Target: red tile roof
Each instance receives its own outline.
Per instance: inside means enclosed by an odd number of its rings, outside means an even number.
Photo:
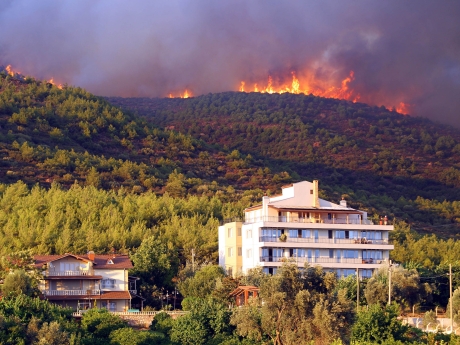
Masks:
[[[133,268],[131,261],[127,255],[113,254],[109,254],[97,255],[96,253],[93,263],[94,264],[93,269],[128,269]],[[63,255],[38,255],[34,256],[35,264],[35,268],[42,268],[44,264],[55,261],[61,259],[65,257],[71,256],[75,258],[86,262],[90,261],[87,254],[83,255],[76,255],[67,253]],[[110,259],[114,264],[108,264]]]

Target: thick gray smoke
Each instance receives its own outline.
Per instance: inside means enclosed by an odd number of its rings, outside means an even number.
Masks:
[[[352,69],[356,75],[351,87],[362,96],[360,101],[378,105],[397,106],[401,101],[412,105],[413,113],[460,127],[460,1],[399,1],[242,1],[165,1],[81,0],[77,1],[39,0],[3,0],[0,6],[0,65],[10,64],[24,74],[46,79],[53,77],[58,82],[81,86],[96,94],[111,96],[137,96],[160,97],[189,88],[196,95],[205,93],[237,90],[241,80],[266,80],[268,74],[289,75],[290,70],[301,71],[307,69],[314,71],[317,77],[340,82]]]

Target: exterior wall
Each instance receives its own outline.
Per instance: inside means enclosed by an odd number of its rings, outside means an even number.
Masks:
[[[227,223],[219,228],[219,264],[230,274],[235,277],[238,273],[242,271],[242,263],[243,259],[242,250],[242,222],[233,222],[231,223]]]
[[[120,269],[98,269],[94,268],[95,275],[102,275],[101,286],[101,290],[106,291],[123,291],[127,290],[127,285],[128,278],[125,279],[126,270]],[[107,281],[106,279],[115,280],[113,286],[111,281]],[[106,280],[106,284],[104,286],[104,280]]]

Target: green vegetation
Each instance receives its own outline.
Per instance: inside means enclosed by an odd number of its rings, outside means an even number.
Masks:
[[[401,325],[396,318],[399,312],[395,306],[387,307],[388,271],[384,269],[367,281],[360,282],[360,306],[371,305],[356,314],[356,281],[351,277],[340,281],[318,268],[309,267],[302,271],[287,264],[272,277],[256,269],[244,277],[232,279],[217,265],[217,225],[227,218],[241,217],[244,208],[260,202],[262,195],[278,193],[282,185],[296,181],[320,179],[321,197],[334,201],[345,197],[350,206],[366,210],[375,221],[383,214],[395,221],[393,261],[402,265],[392,268],[393,282],[392,298],[402,310],[420,304],[445,307],[448,301],[448,264],[453,266],[454,288],[460,286],[460,251],[456,239],[460,234],[460,131],[422,119],[404,116],[382,108],[304,95],[281,95],[226,93],[187,99],[113,99],[109,101],[131,111],[122,111],[104,99],[77,88],[66,86],[61,90],[46,82],[15,78],[0,72],[0,276],[3,280],[3,298],[0,302],[0,344],[7,344],[254,344],[353,343],[357,344],[410,342],[432,344],[436,341],[459,342],[457,338],[427,337]],[[37,271],[32,269],[31,254],[85,253],[90,250],[100,253],[116,252],[129,253],[135,267],[130,273],[140,278],[140,292],[149,307],[160,308],[163,293],[178,288],[184,299],[182,305],[190,314],[175,320],[160,313],[147,331],[132,330],[124,321],[105,311],[95,310],[85,314],[80,327],[71,321],[70,311],[36,299]],[[228,310],[228,294],[239,284],[260,286],[260,298],[241,308]],[[454,298],[454,315],[459,318],[458,295],[457,289]]]
[[[155,125],[170,128],[227,152],[227,157],[233,159],[233,164],[227,163],[225,178],[236,186],[243,184],[247,188],[257,188],[272,189],[271,184],[278,185],[279,181],[319,179],[324,195],[330,200],[339,200],[344,194],[352,206],[368,210],[372,214],[386,215],[414,223],[418,231],[424,233],[435,233],[446,237],[455,236],[459,230],[460,170],[460,130],[440,125],[424,119],[402,115],[384,108],[334,99],[326,99],[309,95],[240,93],[228,92],[219,94],[213,94],[187,99],[109,98],[111,102],[136,112]],[[248,155],[252,162],[263,162],[261,167],[254,174],[248,175],[241,170],[248,164]]]

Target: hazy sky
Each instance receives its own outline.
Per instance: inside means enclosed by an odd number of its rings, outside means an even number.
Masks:
[[[0,65],[10,64],[22,73],[45,79],[53,78],[59,82],[81,86],[98,95],[163,97],[169,93],[188,88],[195,94],[236,90],[241,80],[266,80],[267,76],[305,70],[313,72],[316,77],[340,82],[353,69],[356,79],[349,85],[361,95],[361,101],[379,105],[398,105],[400,101],[412,104],[413,113],[460,127],[460,1],[451,0],[365,1],[261,1],[198,1],[170,1],[80,0],[76,1],[20,0],[2,0],[0,4]]]

